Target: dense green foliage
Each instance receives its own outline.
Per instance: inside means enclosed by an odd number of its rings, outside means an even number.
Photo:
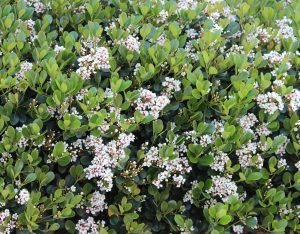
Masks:
[[[299,72],[300,0],[294,0],[114,0],[0,0],[0,233],[146,233],[300,233],[300,128],[299,111],[300,107]]]

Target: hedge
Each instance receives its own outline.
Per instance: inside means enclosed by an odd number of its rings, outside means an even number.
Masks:
[[[189,233],[300,233],[300,122],[299,118],[300,100],[300,44],[300,0],[65,0],[0,0],[0,229],[0,233],[77,233],[82,234]]]

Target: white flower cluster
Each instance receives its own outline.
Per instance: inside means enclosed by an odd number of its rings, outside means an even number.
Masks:
[[[82,4],[84,5],[81,5],[73,9],[74,14],[75,13],[82,14],[86,12],[86,4]]]
[[[257,30],[258,35],[261,42],[266,43],[268,43],[270,41],[271,35],[268,31],[267,29],[259,27]]]
[[[272,89],[273,91],[276,90],[277,87],[283,87],[284,83],[282,80],[275,80],[272,85]]]
[[[69,110],[72,100],[71,98],[67,97],[60,106],[57,107],[47,106],[47,110],[51,116],[52,118],[61,119],[62,119],[64,115],[69,113]]]
[[[128,51],[140,53],[140,43],[138,39],[138,37],[135,37],[131,35],[130,35],[124,40],[125,39],[121,39],[121,40],[117,42],[117,44],[125,46]]]
[[[284,168],[288,167],[287,166],[287,162],[286,159],[280,158],[282,159],[279,159],[277,163],[277,167],[278,169],[283,167]]]
[[[190,28],[186,30],[187,37],[190,39],[196,39],[199,35],[199,34],[195,29],[191,28]]]
[[[194,203],[193,199],[193,195],[192,193],[193,189],[197,187],[198,183],[199,182],[195,180],[191,182],[192,187],[191,188],[191,189],[186,192],[183,198],[183,202],[187,202],[185,203],[190,202],[188,203],[192,204]]]
[[[253,132],[251,128],[258,122],[257,117],[252,113],[250,113],[240,118],[239,122],[241,127],[242,127],[245,132]]]
[[[90,79],[92,74],[95,74],[98,70],[102,69],[105,70],[110,68],[109,59],[109,53],[107,48],[103,47],[97,47],[96,49],[92,48],[90,49],[91,53],[87,55],[83,56],[78,59],[79,64],[79,68],[76,72],[83,78],[86,79]]]
[[[11,159],[12,155],[11,154],[7,152],[3,152],[1,155],[0,160],[1,163],[6,164],[10,157]]]
[[[164,91],[161,93],[164,95],[170,98],[171,98],[174,92],[179,91],[180,91],[181,86],[181,82],[178,80],[173,79],[175,78],[165,77],[165,81],[162,82],[162,86],[164,87]]]
[[[70,154],[71,158],[71,161],[74,162],[77,160],[79,152],[82,151],[84,145],[84,141],[81,139],[77,139],[76,141],[72,142],[72,143],[67,145],[67,150]]]
[[[175,157],[184,157],[186,154],[188,150],[186,146],[186,142],[184,141],[183,140],[180,144],[178,143],[177,142],[180,136],[181,135],[175,134],[173,139],[171,140],[170,141],[167,137],[165,140],[167,142],[163,143],[161,143],[157,146],[162,147],[172,145],[173,147],[173,154],[177,156]]]
[[[152,115],[156,120],[159,116],[159,114],[163,109],[164,107],[170,103],[170,101],[168,97],[164,95],[160,96],[158,96],[154,93],[149,90],[145,89],[142,88],[140,91],[140,95],[138,99],[135,101],[136,107],[137,105],[136,109],[142,113],[143,115],[147,116]]]
[[[205,191],[210,194],[214,197],[218,197],[222,199],[223,202],[226,202],[229,196],[232,195],[238,197],[239,197],[237,191],[237,186],[234,181],[231,180],[231,176],[230,175],[226,177],[222,177],[218,175],[214,176],[212,176],[212,183],[213,183],[212,187]]]
[[[54,50],[56,53],[59,53],[65,50],[65,47],[63,46],[55,45]]]
[[[293,128],[293,131],[295,135],[295,137],[297,140],[298,144],[300,144],[300,120],[298,120],[295,124]]]
[[[17,78],[21,80],[25,80],[25,76],[24,73],[31,70],[33,66],[33,64],[29,62],[26,61],[22,63],[21,66],[20,70],[17,75]]]
[[[285,50],[283,53],[280,53],[276,51],[270,51],[270,53],[264,54],[263,57],[264,60],[268,60],[271,65],[274,65],[282,63],[283,59],[288,56],[288,54]]]
[[[98,46],[98,45],[100,41],[100,37],[94,37],[90,36],[87,38],[83,38],[83,36],[80,40],[81,46],[80,51],[81,55],[87,55],[93,53]]]
[[[90,213],[94,215],[105,210],[108,207],[105,201],[105,195],[104,195],[97,191],[95,191],[92,196],[90,200],[90,202],[91,206],[86,209],[87,213]]]
[[[182,157],[178,157],[174,159],[164,158],[160,156],[159,152],[159,148],[152,146],[146,154],[143,165],[144,167],[148,167],[152,166],[159,167],[163,171],[158,174],[157,179],[153,181],[153,184],[159,188],[160,188],[164,185],[161,184],[165,181],[166,182],[172,182],[177,186],[175,187],[180,187],[185,183],[185,179],[183,175],[189,173],[192,169],[189,165],[188,161],[186,158]]]
[[[214,155],[214,160],[212,164],[210,166],[213,170],[217,171],[224,172],[225,166],[227,161],[231,160],[230,159],[227,154],[228,153],[225,153],[221,151],[217,151]]]
[[[41,14],[45,12],[47,8],[45,4],[44,4],[39,0],[25,0],[25,3],[29,6],[33,6],[36,12],[36,13]]]
[[[168,11],[167,11],[163,9],[164,10],[161,10],[157,16],[154,18],[156,19],[154,19],[157,24],[163,23],[167,21],[165,20],[167,20],[169,15]]]
[[[29,139],[24,137],[22,133],[22,129],[27,127],[27,126],[23,124],[21,127],[17,127],[16,130],[20,132],[22,135],[20,139],[17,144],[19,148],[26,148],[29,144],[28,145]]]
[[[241,225],[234,225],[232,226],[234,233],[239,234],[243,234],[244,232],[244,227]]]
[[[179,0],[177,3],[177,7],[176,12],[179,13],[183,10],[190,10],[192,11],[196,9],[197,5],[198,2],[195,0]]]
[[[15,213],[11,215],[10,211],[7,209],[3,210],[5,211],[0,212],[0,225],[1,229],[0,233],[3,234],[8,234],[12,233],[13,229],[15,229],[16,225],[16,222],[18,218],[18,214],[16,213]]]
[[[281,135],[276,136],[274,139],[274,140],[279,137],[282,136],[286,137],[285,138],[285,140],[283,144],[281,144],[275,153],[281,156],[282,156],[284,155],[286,151],[285,150],[287,146],[287,145],[290,141],[290,139],[289,139],[285,136],[281,134]]]
[[[300,91],[297,89],[293,89],[291,93],[287,95],[286,96],[286,97],[289,101],[290,103],[288,105],[290,109],[294,112],[296,112],[300,107]]]
[[[299,172],[300,170],[300,162],[299,160],[296,164],[295,162],[295,166],[298,170]]]
[[[265,110],[265,113],[272,114],[274,114],[277,110],[282,111],[284,107],[284,104],[281,96],[278,94],[274,92],[269,92],[265,94],[259,94],[256,99],[257,103],[258,103],[259,107]]]
[[[203,207],[205,209],[207,209],[217,204],[218,202],[216,199],[212,198],[210,199],[205,201]]]
[[[251,166],[254,166],[260,169],[263,167],[263,158],[258,154],[257,153],[257,143],[255,142],[249,142],[245,145],[242,145],[241,148],[242,149],[236,150],[236,155],[237,155],[239,159],[239,163],[243,169]]]
[[[25,205],[30,199],[30,194],[28,190],[26,189],[22,189],[19,193],[19,194],[15,196],[16,202],[20,204],[21,205]]]
[[[163,46],[166,41],[166,36],[164,33],[160,35],[156,40],[157,43],[161,46]]]
[[[249,33],[246,38],[247,41],[251,43],[252,43],[256,40],[257,41],[256,48],[257,48],[259,43],[268,43],[270,41],[271,37],[271,32],[268,31],[268,29],[260,27],[256,28],[255,28],[253,32]]]
[[[29,40],[30,38],[29,42],[32,43],[33,43],[33,42],[37,37],[37,35],[34,27],[35,23],[36,22],[31,19],[27,20],[23,21],[21,21],[25,23],[27,29],[30,33],[30,37]]]
[[[290,38],[294,41],[297,41],[297,38],[294,33],[293,29],[290,25],[292,22],[293,21],[285,16],[280,20],[276,20],[276,23],[278,26],[279,27],[278,32],[274,39],[277,43],[279,43],[281,39],[286,39]]]
[[[232,54],[245,54],[244,47],[242,46],[238,46],[240,45],[233,44],[230,48],[228,54],[227,52],[226,57],[228,57]]]
[[[207,134],[200,136],[199,143],[202,147],[206,147],[212,143],[213,141],[213,137]]]
[[[110,191],[113,185],[113,171],[112,171],[115,167],[118,160],[125,157],[125,148],[129,146],[134,140],[134,135],[132,134],[127,135],[121,132],[117,140],[111,140],[108,144],[104,144],[101,137],[89,136],[86,140],[85,147],[89,150],[93,151],[95,155],[91,163],[91,165],[84,169],[87,179],[98,178],[98,185],[101,191]]]
[[[268,129],[266,125],[268,124],[264,123],[262,124],[256,128],[256,133],[260,136],[264,135],[265,136],[269,136],[272,132]]]
[[[235,21],[237,17],[236,16],[236,15],[232,13],[234,13],[236,12],[229,8],[231,7],[228,6],[224,6],[226,7],[223,7],[222,13],[224,17],[225,17],[231,21]]]
[[[100,222],[101,221],[95,222],[95,221],[93,217],[89,217],[86,219],[80,219],[76,225],[75,228],[78,232],[80,234],[99,234],[99,229],[100,227],[104,227],[105,223],[104,221]]]
[[[183,202],[187,203],[188,202],[191,204],[193,204],[192,191],[192,189],[191,189],[189,190],[185,193],[185,194],[183,198]]]
[[[194,62],[195,60],[195,62],[199,60],[198,56],[197,51],[194,47],[192,43],[192,41],[188,41],[185,46],[185,48],[184,48],[188,55],[188,57],[190,57]]]

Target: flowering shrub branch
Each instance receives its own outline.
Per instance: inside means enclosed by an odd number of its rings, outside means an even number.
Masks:
[[[0,233],[75,233],[84,234],[145,233],[179,233],[183,234],[202,233],[300,233],[300,202],[300,122],[299,118],[300,104],[300,56],[299,47],[300,19],[299,14],[300,4],[298,0],[261,1],[257,0],[177,0],[21,0],[17,1],[1,0],[0,6]]]

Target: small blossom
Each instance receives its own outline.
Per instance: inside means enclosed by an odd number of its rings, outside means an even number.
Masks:
[[[19,203],[21,205],[25,205],[30,199],[30,194],[27,189],[22,189],[16,197],[15,196],[17,203]]]

